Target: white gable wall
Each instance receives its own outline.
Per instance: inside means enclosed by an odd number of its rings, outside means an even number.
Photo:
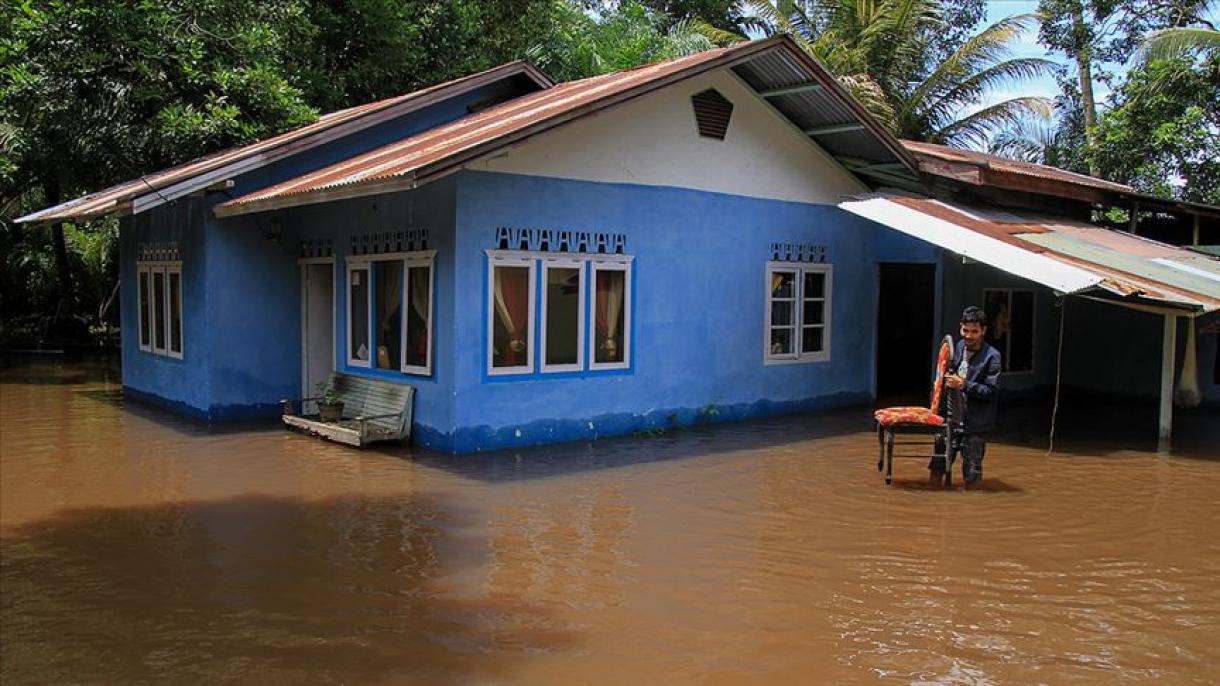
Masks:
[[[471,169],[593,181],[679,187],[796,202],[831,204],[868,189],[786,119],[761,102],[758,96],[730,73],[720,69],[645,95],[530,139],[501,155],[467,165]],[[735,105],[724,141],[699,136],[690,96],[713,87]]]

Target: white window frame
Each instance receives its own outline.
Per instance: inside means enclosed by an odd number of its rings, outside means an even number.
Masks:
[[[823,362],[831,360],[831,344],[833,264],[823,263],[768,261],[764,273],[764,318],[763,341],[764,364],[768,365]],[[793,304],[794,308],[792,327],[794,331],[793,353],[771,354],[772,306],[772,275],[776,272],[789,272],[794,274]],[[803,352],[803,332],[806,327],[804,320],[804,277],[806,273],[824,273],[824,293],[821,299],[823,308],[822,336],[822,351]]]
[[[534,330],[536,317],[535,306],[537,294],[537,258],[525,254],[489,254],[487,277],[487,329],[486,368],[489,376],[517,375],[534,373],[534,360],[537,349],[534,339]],[[526,342],[527,350],[527,364],[511,367],[494,367],[495,294],[494,271],[496,267],[528,267],[529,291],[528,296]]]
[[[184,359],[185,342],[186,336],[183,291],[185,286],[182,273],[182,263],[178,261],[137,261],[136,297],[137,301],[137,346],[140,351],[176,359]],[[177,293],[179,339],[180,349],[176,351],[171,349],[172,333],[172,309],[170,303],[170,274],[177,274],[179,279],[179,288]],[[165,346],[157,346],[156,342],[155,281],[158,277],[163,279],[163,288],[162,315],[164,319]],[[147,279],[148,291],[148,301],[145,307],[140,305],[139,281],[142,274]],[[149,328],[149,339],[147,345],[139,340],[140,333],[146,320]]]
[[[632,357],[632,262],[628,261],[599,259],[597,255],[590,259],[590,292],[592,296],[588,316],[591,324],[588,328],[588,336],[590,359],[589,369],[595,371],[604,370],[627,369],[631,367]],[[624,300],[622,305],[623,319],[623,358],[622,362],[600,363],[596,361],[596,298],[598,273],[604,271],[620,271],[624,273]]]
[[[185,318],[183,310],[183,295],[184,284],[182,273],[181,262],[177,263],[168,263],[164,266],[166,298],[165,307],[166,329],[166,355],[178,359],[184,359],[185,337]],[[172,339],[173,322],[171,302],[172,297],[176,297],[179,319],[178,323],[180,348],[176,351],[172,349]],[[177,274],[179,285],[176,296],[170,287],[170,276]]]
[[[404,311],[401,320],[402,331],[400,335],[401,347],[400,356],[402,373],[408,374],[430,376],[432,372],[434,347],[434,303],[436,298],[435,287],[435,250],[426,252],[408,253],[404,258],[404,293],[403,297]],[[407,364],[406,346],[407,342],[407,313],[405,308],[410,306],[411,287],[410,270],[427,267],[429,276],[428,307],[426,325],[426,360],[423,366]]]
[[[404,310],[400,320],[400,345],[399,356],[401,373],[420,376],[430,376],[432,372],[435,334],[434,318],[435,308],[435,250],[422,251],[386,253],[346,257],[345,293],[347,365],[355,367],[391,372],[395,370],[380,369],[372,364],[376,348],[376,342],[373,316],[376,294],[373,288],[373,264],[377,262],[399,261],[403,266],[403,286],[402,301]],[[409,305],[410,269],[427,267],[429,271],[429,287],[426,365],[407,365],[406,350],[406,335],[407,317],[405,309]],[[370,360],[361,360],[354,358],[351,321],[351,273],[355,270],[365,270],[368,281],[367,315],[368,329],[367,335],[370,352]]]
[[[1008,366],[1011,361],[1012,342],[1011,329],[1007,334],[1007,339],[1002,362],[1004,376],[1034,374],[1037,360],[1036,353],[1036,340],[1037,324],[1036,320],[1037,304],[1037,294],[1033,289],[1015,288],[983,288],[983,304],[986,305],[988,294],[994,292],[1006,294],[1011,312],[1014,293],[1030,293],[1030,319],[1031,331],[1029,365],[1028,369],[1009,371]]]
[[[137,270],[136,291],[137,305],[136,309],[138,317],[136,334],[138,350],[145,352],[152,353],[154,339],[153,322],[150,315],[153,299],[153,290],[151,270],[151,264],[146,262],[137,262]],[[147,302],[141,302],[140,281],[142,276],[145,280],[147,291]],[[146,323],[148,327],[148,340],[146,344],[141,338]]]
[[[585,325],[587,317],[586,304],[587,271],[585,267],[586,260],[575,259],[568,257],[553,256],[542,259],[542,274],[541,278],[542,288],[540,337],[539,350],[542,373],[582,371],[584,367],[585,347]],[[577,352],[577,361],[573,364],[547,364],[547,330],[549,310],[549,302],[548,273],[553,268],[578,270],[578,304],[576,342]]]
[[[364,368],[372,368],[373,348],[372,304],[373,298],[371,260],[364,257],[355,258],[349,257],[345,262],[345,316],[346,361],[348,366]],[[354,356],[354,340],[352,328],[352,283],[353,271],[365,270],[365,286],[367,291],[366,306],[367,313],[366,326],[367,346],[369,350],[369,359],[362,360]]]

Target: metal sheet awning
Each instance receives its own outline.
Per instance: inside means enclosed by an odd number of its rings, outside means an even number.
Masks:
[[[1034,281],[1062,293],[1073,293],[1094,287],[1102,283],[1102,278],[1083,269],[1048,258],[943,219],[925,214],[916,209],[894,202],[886,195],[838,203],[842,209],[917,238],[1023,278]]]
[[[877,193],[850,199],[839,204],[842,209],[924,241],[1065,294],[1090,292],[1099,298],[1134,307],[1198,314],[1220,310],[1220,260],[1177,246],[1168,245],[1115,230],[1059,216],[1030,214],[892,193]]]

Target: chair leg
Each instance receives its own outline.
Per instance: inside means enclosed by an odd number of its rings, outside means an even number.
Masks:
[[[877,431],[878,444],[879,448],[877,467],[878,472],[883,470],[885,452],[884,441],[885,428],[880,424],[878,424]]]
[[[887,431],[886,462],[886,468],[885,481],[887,485],[892,484],[893,452],[895,436],[893,431]]]
[[[944,488],[951,488],[953,480],[952,475],[953,464],[956,457],[956,451],[953,439],[953,434],[952,429],[947,429],[945,442],[946,448],[945,462],[946,468],[944,475]]]

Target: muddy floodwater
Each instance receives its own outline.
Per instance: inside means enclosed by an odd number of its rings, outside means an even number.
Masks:
[[[1040,414],[1014,424],[988,448],[983,491],[930,491],[921,461],[899,460],[892,488],[878,475],[867,408],[497,454],[450,456],[398,448],[362,452],[285,432],[270,424],[212,430],[122,400],[115,367],[85,360],[7,360],[0,369],[0,680],[4,683],[478,683],[562,684],[747,683],[1215,683],[1220,681],[1220,425],[1215,414],[1187,414],[1174,452],[1163,456],[1135,437],[1146,427],[1092,408],[1065,415],[1063,447],[1047,458]]]

